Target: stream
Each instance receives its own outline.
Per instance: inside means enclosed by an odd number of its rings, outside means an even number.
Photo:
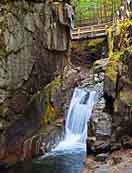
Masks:
[[[43,156],[40,157],[28,162],[18,164],[12,169],[8,171],[5,172],[7,173],[81,173],[84,167],[84,160],[86,156],[86,149],[87,127],[87,123],[89,120],[91,116],[94,105],[96,103],[97,95],[95,90],[89,90],[82,88],[75,88],[71,101],[68,112],[66,120],[65,129],[65,135],[64,140],[60,142],[57,146],[48,153]]]
[[[38,161],[39,160],[33,161],[29,161],[22,164],[22,163],[16,165],[15,167],[8,171],[4,171],[1,173],[80,173],[83,169],[84,166],[83,161],[85,157],[85,152],[81,151],[80,153],[70,153],[64,154],[64,153],[57,155],[51,155],[47,157],[42,160]]]

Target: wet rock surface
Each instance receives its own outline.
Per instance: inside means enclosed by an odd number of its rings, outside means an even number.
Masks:
[[[104,98],[102,98],[96,105],[94,108],[91,119],[88,125],[88,137],[87,144],[89,149],[90,146],[91,151],[97,153],[104,152],[108,152],[110,149],[110,144],[112,132],[112,126],[111,115],[105,112],[104,113],[105,103]],[[88,151],[87,151],[88,153],[90,152]]]
[[[31,137],[24,141],[23,150],[23,154],[20,159],[21,160],[25,160],[40,156],[44,156],[46,153],[51,151],[51,149],[55,148],[58,144],[59,142],[63,140],[64,136],[64,128],[62,119],[59,119],[55,121],[55,122],[44,128],[41,128],[40,131]]]
[[[97,155],[96,156],[96,161],[104,161],[108,158],[108,154],[106,153],[102,153]]]
[[[83,173],[131,173],[132,171],[132,150],[122,150],[114,152],[112,154],[106,155],[108,156],[106,160],[106,157],[105,160],[99,160],[97,161],[96,159],[97,155],[96,157],[92,156],[89,156],[86,160],[85,165],[85,169]],[[101,154],[102,156],[105,154]]]
[[[103,88],[104,84],[104,73],[108,63],[108,60],[106,59],[100,59],[102,60],[98,60],[94,63],[93,74],[94,88],[97,90],[98,98],[97,102],[94,107],[90,121],[89,123],[88,121],[88,135],[87,144],[88,148],[87,153],[92,152],[90,151],[97,153],[105,152],[105,153],[109,151],[110,147],[110,140],[112,133],[112,120],[111,115],[107,112],[105,110],[106,103],[104,97],[103,98],[104,94]]]
[[[90,67],[93,62],[103,57],[103,58],[107,56],[107,42],[105,38],[101,38],[97,39],[96,38],[92,40],[81,40],[73,42],[72,41],[71,50],[71,59],[72,63],[76,64],[77,65],[79,64],[84,66],[88,66]]]

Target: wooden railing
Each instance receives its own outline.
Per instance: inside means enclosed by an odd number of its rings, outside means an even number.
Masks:
[[[112,24],[112,22],[108,22],[106,23],[95,25],[87,26],[83,26],[75,28],[72,33],[72,40],[76,40],[83,39],[92,38],[105,36],[107,35],[106,31],[106,27],[111,26]]]
[[[131,9],[128,5],[126,0],[124,0],[119,8],[119,9],[116,10],[113,16],[113,19],[112,17],[110,21],[110,19],[105,22],[94,24],[93,24],[94,22],[90,24],[89,25],[89,21],[84,21],[82,26],[82,24],[79,26],[77,25],[72,32],[72,38],[73,42],[75,40],[94,38],[99,37],[103,37],[107,35],[107,33],[106,28],[107,28],[113,24],[113,21],[116,25],[117,20],[124,20],[124,18],[130,17],[131,19],[132,15],[132,11],[130,11]],[[127,12],[125,11],[128,11],[129,9],[129,16],[127,16]],[[124,8],[124,11],[121,9]],[[121,14],[118,14],[119,13]]]

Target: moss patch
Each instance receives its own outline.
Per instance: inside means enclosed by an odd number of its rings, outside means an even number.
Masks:
[[[117,76],[117,71],[115,71],[114,66],[110,65],[109,65],[106,71],[106,76],[112,80],[112,81],[116,82]]]
[[[105,40],[105,38],[96,38],[98,39],[93,39],[88,42],[88,46],[90,47],[91,45],[93,47],[94,45],[94,47],[98,44],[102,44]]]
[[[46,125],[51,123],[51,121],[55,120],[55,119],[57,116],[59,111],[57,110],[56,109],[53,102],[52,98],[52,94],[54,91],[55,93],[57,89],[61,87],[61,84],[62,80],[60,76],[58,77],[45,87],[44,88],[42,92],[44,92],[46,95],[46,101],[44,106],[44,110],[45,110],[43,114],[42,119],[43,124],[45,124]]]
[[[120,94],[120,99],[124,101],[126,103],[127,103],[128,106],[132,106],[132,91],[128,90],[123,90],[125,91],[121,91]]]

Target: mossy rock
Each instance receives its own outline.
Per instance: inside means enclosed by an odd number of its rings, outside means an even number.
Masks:
[[[42,122],[45,124],[49,124],[57,117],[57,113],[60,111],[56,110],[56,109],[52,100],[52,92],[56,92],[57,89],[61,87],[62,80],[60,76],[58,77],[45,87],[44,87],[42,92],[44,92],[46,96],[46,100],[44,106],[44,110],[45,110],[42,116]]]
[[[103,44],[105,40],[105,38],[96,38],[98,39],[93,39],[88,42],[88,46],[91,47],[95,47],[99,44]]]
[[[46,111],[43,116],[42,120],[45,125],[50,124],[54,119],[55,121],[55,119],[57,116],[56,111],[54,107],[51,103],[48,103],[46,107]]]
[[[124,52],[120,51],[116,52],[115,51],[112,55],[111,60],[110,58],[111,62],[116,61],[114,62],[119,62],[121,59],[120,60],[121,56],[121,54],[122,56]]]
[[[128,90],[124,90],[120,92],[120,99],[125,102],[128,106],[132,106],[132,91]]]
[[[117,71],[114,70],[114,67],[109,65],[107,68],[105,75],[113,81],[116,82],[117,76],[118,72],[117,74]]]
[[[24,114],[27,120],[33,117],[33,115],[34,115],[40,119],[42,125],[47,125],[49,124],[56,119],[58,114],[58,110],[56,110],[54,104],[51,99],[51,95],[53,91],[55,92],[57,88],[59,88],[61,85],[61,77],[58,77],[49,84],[43,88],[35,94],[32,97],[30,101],[27,105],[27,108]]]
[[[119,73],[119,67],[121,63],[121,55],[124,53],[120,51],[119,52],[115,52],[113,53],[111,58],[109,59],[109,63],[107,69],[106,70],[106,74],[105,72],[106,76],[108,76],[111,80],[116,82],[118,73]]]

